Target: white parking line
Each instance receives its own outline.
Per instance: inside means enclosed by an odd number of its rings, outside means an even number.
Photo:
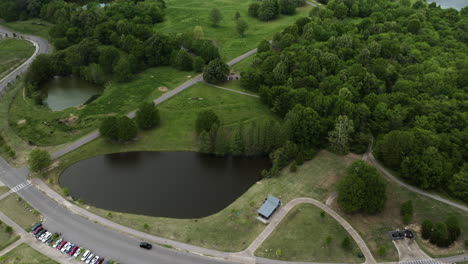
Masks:
[[[31,186],[31,182],[28,180],[12,188],[11,190],[15,193],[24,188],[26,188],[30,186]]]

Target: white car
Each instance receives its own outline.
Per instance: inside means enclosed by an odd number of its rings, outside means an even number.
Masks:
[[[52,247],[54,248],[58,248],[56,247],[64,240],[60,238],[61,239],[59,239],[54,243]]]
[[[67,251],[67,249],[71,243],[72,242],[68,242],[61,248],[61,252],[65,252],[66,249]]]
[[[100,257],[96,255],[94,258],[94,259],[91,260],[90,264],[95,264],[99,258]]]
[[[48,232],[46,232],[46,235],[40,240],[44,243],[52,237],[52,233]]]
[[[91,252],[88,250],[86,250],[83,255],[81,259],[81,261],[85,261],[87,259]]]
[[[91,260],[94,258],[94,254],[91,253],[88,258],[87,258],[85,262],[86,264],[90,264]]]
[[[80,255],[82,249],[80,246],[73,255],[73,256],[71,257],[76,258]]]
[[[44,233],[37,238],[37,239],[41,241],[43,237],[48,233],[46,232],[44,232]]]

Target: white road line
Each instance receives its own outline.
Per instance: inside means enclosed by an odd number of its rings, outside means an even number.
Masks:
[[[26,188],[30,186],[31,186],[31,182],[28,180],[12,188],[11,190],[15,193],[24,188]]]

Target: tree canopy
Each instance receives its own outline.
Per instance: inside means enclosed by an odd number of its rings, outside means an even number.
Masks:
[[[29,153],[29,165],[31,170],[35,172],[41,171],[42,170],[46,168],[50,165],[52,161],[50,155],[46,150],[35,149]]]

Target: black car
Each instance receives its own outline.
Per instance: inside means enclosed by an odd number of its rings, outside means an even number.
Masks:
[[[148,250],[152,248],[152,245],[146,242],[141,242],[140,245],[141,248],[149,249]]]

